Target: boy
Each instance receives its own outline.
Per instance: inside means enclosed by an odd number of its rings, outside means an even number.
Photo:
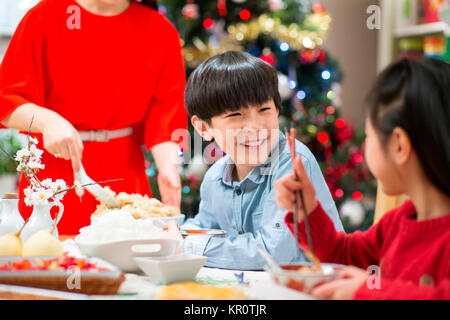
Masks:
[[[259,247],[265,249],[280,263],[302,262],[307,261],[284,223],[285,212],[277,206],[272,183],[293,170],[286,138],[279,130],[278,117],[281,106],[276,70],[262,60],[244,53],[231,51],[211,58],[202,63],[190,76],[186,88],[186,105],[193,127],[204,139],[210,141],[214,140],[226,155],[212,166],[205,175],[200,190],[201,200],[198,214],[194,218],[187,220],[183,227],[223,229],[228,233],[222,237],[202,235],[190,235],[185,238],[182,245],[182,252],[208,256],[207,266],[232,269],[254,270],[263,268],[265,264],[257,249]],[[343,230],[336,208],[316,160],[307,147],[300,142],[296,141],[297,154],[301,155],[308,173],[317,191],[317,197],[334,223],[337,230]],[[169,223],[165,228],[175,237],[182,239],[176,223]]]

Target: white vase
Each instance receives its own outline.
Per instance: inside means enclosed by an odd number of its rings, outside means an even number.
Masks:
[[[0,201],[0,216],[1,220],[0,225],[0,236],[9,233],[13,233],[18,232],[23,225],[24,224],[24,220],[18,210],[18,206],[19,198],[2,198]]]
[[[54,220],[51,218],[50,211],[53,206],[59,206],[59,211],[55,220],[57,224],[61,218],[64,210],[64,206],[58,201],[51,202],[47,201],[43,203],[33,206],[33,211],[29,219],[21,233],[20,236],[24,244],[28,238],[32,235],[39,231],[44,230],[48,230],[49,232],[53,229],[54,225]],[[55,227],[52,235],[58,238],[58,231],[56,227]]]

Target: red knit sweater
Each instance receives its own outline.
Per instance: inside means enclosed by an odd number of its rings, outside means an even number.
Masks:
[[[365,232],[357,231],[352,234],[346,234],[335,230],[333,223],[324,211],[319,203],[317,209],[309,215],[310,225],[315,253],[322,262],[337,263],[356,266],[365,269],[372,265],[380,265],[381,277],[381,289],[370,289],[366,282],[355,293],[354,299],[450,299],[450,214],[440,218],[421,221],[416,221],[416,210],[411,201],[406,201],[403,205],[385,214],[381,220]],[[300,246],[305,247],[307,243],[305,227],[303,221],[299,224]],[[285,222],[292,233],[294,228],[293,215],[290,211],[285,218]]]

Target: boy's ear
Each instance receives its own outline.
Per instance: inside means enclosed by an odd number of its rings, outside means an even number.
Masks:
[[[400,127],[396,127],[393,131],[391,137],[391,149],[394,161],[398,165],[402,165],[406,163],[410,158],[412,150],[411,142],[409,137],[405,130]]]
[[[214,138],[213,137],[210,132],[210,128],[209,124],[195,115],[191,117],[191,123],[194,128],[205,140],[210,141]]]

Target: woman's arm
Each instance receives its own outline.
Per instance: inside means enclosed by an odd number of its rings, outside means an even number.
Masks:
[[[83,144],[80,136],[76,129],[65,119],[55,112],[46,108],[37,105],[32,103],[26,103],[17,108],[0,123],[9,128],[24,131],[30,131],[36,133],[41,133],[43,137],[44,148],[53,155],[57,155],[66,160],[71,160],[74,171],[78,171],[80,162],[82,158]]]
[[[179,158],[178,154],[179,146],[173,142],[163,142],[152,147],[151,151],[158,170],[157,180],[162,202],[179,208],[181,201],[181,180],[178,171]]]

